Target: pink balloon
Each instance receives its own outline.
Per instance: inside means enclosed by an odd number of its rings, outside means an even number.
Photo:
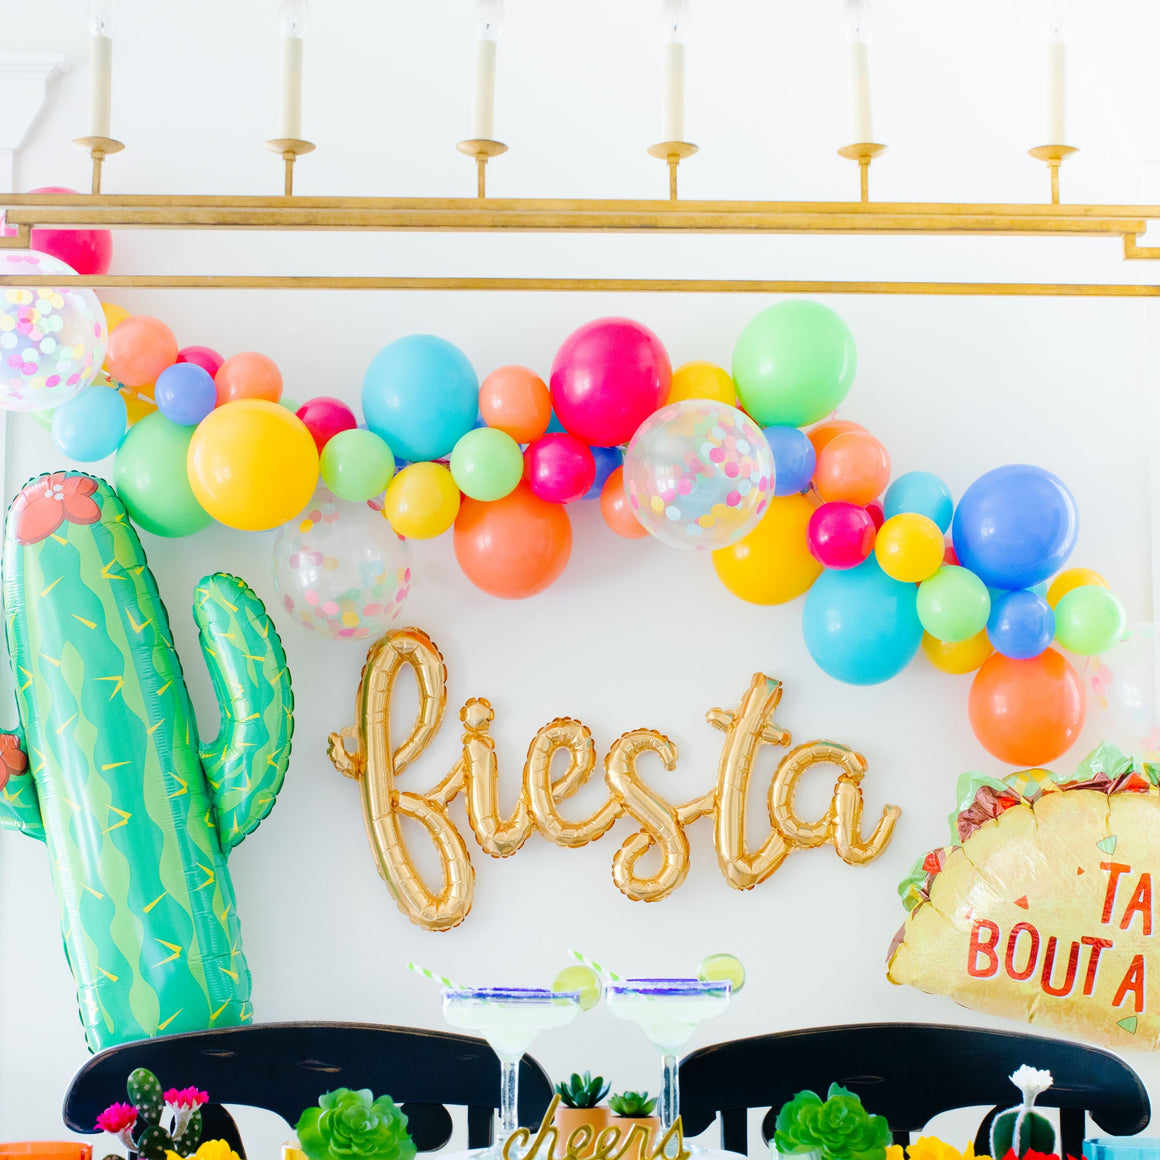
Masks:
[[[310,432],[320,453],[326,444],[335,434],[358,427],[357,419],[349,407],[337,398],[323,396],[309,400],[298,409],[296,414]]]
[[[885,520],[883,504],[878,500],[874,500],[870,504],[866,505],[866,509],[870,515],[873,521],[876,530],[881,528]]]
[[[211,348],[204,346],[193,345],[181,349],[178,353],[177,362],[188,362],[199,366],[213,377],[217,372],[224,360],[220,354]]]
[[[638,322],[623,318],[604,318],[588,323],[572,333],[560,347],[553,362],[550,385],[554,411],[566,430],[591,446],[612,446],[626,443],[644,421],[666,401],[671,383],[671,364],[662,342],[652,331]]]
[[[567,503],[582,498],[593,485],[596,471],[595,459],[589,447],[573,435],[550,431],[526,447],[524,476],[532,493],[542,500],[555,503]]]
[[[849,569],[861,564],[873,552],[876,530],[872,515],[866,508],[846,501],[836,501],[822,504],[811,515],[807,528],[807,542],[811,555],[826,567],[834,569]]]
[[[110,231],[98,229],[32,229],[30,241],[31,248],[58,258],[80,275],[100,275],[108,272],[112,257],[112,236]],[[54,194],[76,194],[75,190],[65,187],[41,187],[31,192]],[[17,231],[5,229],[5,233],[11,235]]]

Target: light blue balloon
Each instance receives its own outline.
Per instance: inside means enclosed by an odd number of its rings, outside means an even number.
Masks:
[[[53,438],[60,450],[74,460],[80,462],[94,462],[115,453],[127,431],[127,411],[124,399],[118,390],[103,386],[91,386],[57,408],[52,423]]]
[[[950,526],[954,510],[953,498],[950,489],[939,477],[925,471],[912,471],[899,476],[886,491],[883,504],[885,520],[902,513],[917,513],[928,517],[945,533]]]
[[[370,429],[387,442],[396,457],[413,462],[432,460],[447,456],[461,437],[473,428],[478,412],[478,377],[466,356],[450,342],[432,335],[413,335],[393,341],[375,356],[364,377],[362,391],[362,410]]]
[[[912,660],[921,643],[923,631],[917,612],[917,586],[895,580],[884,573],[874,556],[851,570],[825,570],[807,593],[801,627],[808,651],[821,669],[834,678],[852,685],[875,685],[896,676]]]

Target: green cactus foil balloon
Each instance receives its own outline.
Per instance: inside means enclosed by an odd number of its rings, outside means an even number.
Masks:
[[[202,747],[166,614],[139,540],[114,490],[103,481],[77,472],[59,472],[30,481],[11,504],[5,532],[3,583],[5,630],[23,732],[0,738],[0,825],[43,840],[48,848],[68,961],[76,981],[81,1019],[92,1050],[147,1036],[246,1023],[251,1017],[250,984],[226,857],[272,808],[288,763],[293,721],[290,677],[281,643],[259,599],[240,579],[220,573],[205,577],[196,587],[193,613],[221,712],[220,734]]]

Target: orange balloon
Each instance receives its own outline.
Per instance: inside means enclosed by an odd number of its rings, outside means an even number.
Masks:
[[[857,423],[850,420],[833,419],[824,421],[806,433],[814,448],[816,455],[820,455],[823,449],[837,436],[843,433],[865,431],[864,427]]]
[[[814,477],[815,488],[825,502],[846,501],[862,506],[868,505],[886,488],[890,479],[890,457],[881,441],[864,431],[851,431],[838,434],[826,444],[818,457]]]
[[[464,497],[455,523],[453,540],[456,558],[463,572],[474,585],[492,595],[508,599],[519,599],[534,595],[550,586],[562,573],[569,560],[572,544],[572,530],[569,517],[563,506],[538,499],[522,481],[510,495],[495,501],[486,502]]]
[[[632,512],[628,504],[623,482],[623,466],[618,466],[608,477],[601,490],[600,503],[602,516],[607,524],[616,534],[625,538],[640,538],[648,535],[647,531]]]
[[[176,362],[178,351],[176,339],[171,329],[158,319],[143,315],[128,317],[118,322],[109,333],[105,364],[111,377],[124,385],[135,388],[155,383],[161,372]]]
[[[970,722],[978,740],[990,753],[1004,762],[1021,767],[1043,766],[1061,756],[1078,739],[1085,717],[1085,693],[1080,677],[1070,663],[1055,649],[1049,648],[1035,658],[1017,660],[995,653],[982,664],[972,682],[968,702]]]
[[[481,417],[488,426],[505,432],[518,443],[531,443],[545,433],[551,419],[551,397],[547,386],[543,380],[528,368],[513,365],[499,368],[487,376],[480,385],[479,406]]]
[[[263,399],[276,403],[281,399],[283,382],[281,373],[274,361],[267,356],[256,352],[247,352],[225,359],[214,378],[217,389],[217,406],[247,398]]]

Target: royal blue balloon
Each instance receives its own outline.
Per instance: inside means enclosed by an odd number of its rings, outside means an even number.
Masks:
[[[993,602],[987,625],[987,634],[996,651],[1012,659],[1027,659],[1038,656],[1051,644],[1055,629],[1054,612],[1043,598],[1028,588],[1001,592]]]
[[[478,378],[470,362],[456,346],[441,338],[429,335],[413,335],[393,341],[375,356],[364,377],[362,389],[362,410],[370,429],[386,441],[396,456],[413,462],[432,460],[447,456],[460,438],[473,428],[478,411]]]
[[[1078,515],[1074,498],[1064,483],[1055,475],[1037,466],[1017,464],[995,468],[971,484],[958,503],[952,523],[953,546],[961,564],[977,574],[987,586],[1008,589],[1029,588],[1050,577],[1062,567],[1075,545],[1078,532]]]
[[[917,586],[895,580],[883,573],[874,555],[852,570],[825,570],[807,593],[801,625],[806,646],[815,662],[829,675],[848,684],[867,685],[881,683],[898,674],[914,656],[921,643],[923,631],[917,612]]]
[[[799,493],[808,489],[816,464],[816,452],[807,435],[800,428],[784,425],[775,425],[763,429],[773,454],[775,466],[775,496],[785,496]]]
[[[927,516],[945,533],[950,526],[954,510],[953,498],[950,489],[939,477],[925,471],[912,471],[899,476],[889,487],[885,494],[883,504],[885,520],[902,513],[914,513]]]
[[[79,394],[57,407],[52,422],[52,434],[58,448],[72,459],[79,462],[94,462],[112,454],[117,450],[127,430],[127,411],[124,399],[118,390],[103,386],[90,386]]]
[[[618,447],[601,447],[593,446],[589,448],[596,462],[596,473],[592,487],[586,492],[582,499],[599,499],[605,483],[614,470],[623,463],[623,454]]]
[[[194,363],[184,362],[174,364],[163,370],[156,380],[154,397],[159,410],[167,419],[181,426],[196,426],[216,407],[216,388],[213,377],[202,367]]]

